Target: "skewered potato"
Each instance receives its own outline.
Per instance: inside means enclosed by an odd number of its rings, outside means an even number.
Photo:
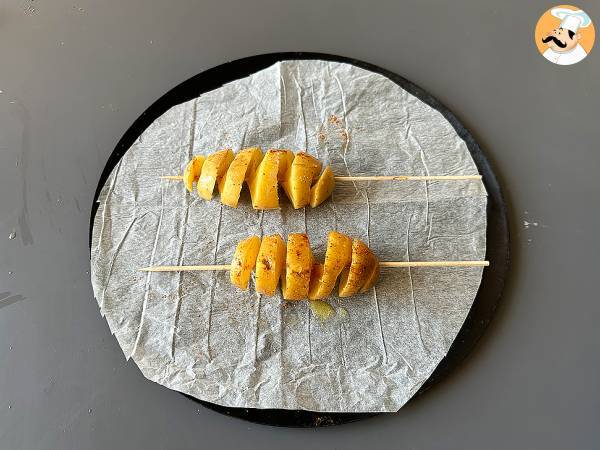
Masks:
[[[256,236],[252,236],[240,242],[237,247],[231,265],[156,266],[139,268],[143,271],[153,272],[229,270],[231,282],[242,290],[246,290],[252,268],[256,267],[256,291],[271,297],[275,292],[281,277],[283,298],[287,300],[298,300],[307,297],[311,300],[311,307],[317,302],[331,293],[341,272],[339,291],[340,297],[347,297],[358,292],[363,293],[373,287],[377,281],[380,273],[380,267],[398,268],[411,267],[489,267],[489,261],[389,261],[381,263],[361,240],[352,241],[349,237],[337,232],[330,232],[328,238],[327,248],[324,264],[314,262],[306,234],[289,234],[287,250],[281,235],[267,236],[261,240]]]
[[[378,180],[382,181],[435,180],[481,180],[481,175],[425,175],[411,176],[407,175],[353,176],[335,176],[328,166],[319,174],[322,165],[317,159],[303,152],[294,155],[290,150],[269,150],[263,159],[260,148],[242,149],[235,159],[231,150],[222,150],[212,154],[204,161],[199,159],[196,164],[191,162],[187,164],[183,176],[175,175],[165,175],[160,178],[176,180],[184,180],[187,189],[191,191],[194,182],[198,180],[197,172],[201,170],[198,185],[198,194],[207,201],[211,199],[215,184],[218,186],[222,203],[236,208],[244,181],[248,184],[254,209],[273,209],[279,207],[278,183],[283,189],[296,209],[307,206],[316,207],[332,195],[336,181],[365,181]]]
[[[324,269],[324,265],[321,263],[314,263],[312,267],[311,276],[309,287],[308,298],[314,301],[316,293],[318,290],[320,285],[320,281],[323,275]]]
[[[219,190],[221,193],[221,202],[226,205],[235,208],[237,207],[239,198],[243,183],[251,178],[254,174],[263,157],[261,150],[258,148],[249,148],[240,151],[235,157],[228,169],[225,176],[221,178],[222,185]]]
[[[282,180],[289,169],[294,158],[294,154],[288,150],[269,150],[265,155],[256,172],[250,179],[248,183],[253,206],[256,209],[273,209],[279,207],[278,183]]]
[[[304,152],[299,152],[293,160],[290,170],[286,174],[285,179],[282,183],[283,188],[288,197],[291,201],[294,208],[298,209],[310,203],[311,193],[311,187],[321,171],[322,165],[320,161]]]
[[[342,273],[339,292],[341,298],[365,291],[374,285],[379,275],[379,262],[363,241],[355,240],[339,232],[331,232],[328,236],[328,241],[324,264],[315,262],[306,233],[295,233],[288,236],[287,247],[280,235],[265,236],[262,241],[256,236],[252,236],[240,242],[237,247],[230,268],[230,276],[232,283],[241,289],[246,291],[252,267],[256,266],[256,291],[267,296],[274,295],[280,278],[283,298],[287,300],[299,300],[308,298],[314,300],[325,298],[332,292],[338,277]]]
[[[190,193],[193,189],[193,183],[197,181],[197,192],[203,199],[210,200],[216,184],[221,196],[221,202],[228,206],[237,207],[244,182],[248,184],[253,208],[258,209],[274,209],[280,206],[278,188],[280,184],[295,209],[310,205],[317,206],[328,198],[332,193],[335,181],[331,170],[327,167],[319,178],[322,166],[321,162],[303,151],[295,154],[289,150],[272,149],[267,151],[264,157],[260,148],[248,148],[240,151],[235,157],[230,149],[218,151],[206,157],[196,156],[186,165],[183,176],[174,179],[182,178]]]
[[[258,254],[261,243],[261,239],[257,236],[250,236],[239,243],[237,247],[231,264],[230,273],[230,279],[231,283],[243,290],[247,289],[252,270],[253,270],[256,264]]]
[[[281,287],[284,300],[300,300],[306,298],[308,294],[313,262],[313,257],[308,238],[306,234],[288,234],[286,261],[286,268],[285,272],[281,277]]]
[[[361,290],[362,287],[367,285],[367,283],[373,275],[373,270],[379,267],[378,261],[366,244],[360,240],[355,239],[352,244],[352,257],[350,267],[343,270],[340,278],[339,289],[339,297],[348,297],[354,295]]]
[[[338,277],[345,267],[351,264],[352,258],[352,240],[347,236],[341,233],[333,231],[329,233],[325,258],[322,275],[310,291],[308,296],[310,300],[326,298],[332,292]]]
[[[280,277],[285,266],[286,248],[285,243],[280,235],[277,234],[263,237],[257,257],[256,268],[256,288],[257,292],[270,296],[274,294]]]
[[[363,293],[370,289],[374,286],[378,279],[380,274],[380,266],[378,262],[371,270],[371,271],[365,283],[362,287],[359,292]]]
[[[193,183],[198,181],[200,176],[203,165],[205,161],[205,156],[198,155],[188,162],[185,168],[183,177],[186,188],[189,192],[193,192]]]
[[[203,165],[197,187],[198,193],[204,200],[211,200],[215,186],[221,177],[223,177],[234,158],[233,153],[231,149],[227,149],[219,151],[208,156]]]
[[[314,208],[322,203],[329,197],[330,197],[333,191],[335,183],[334,175],[329,166],[327,166],[315,184],[311,189],[310,194],[310,206]]]

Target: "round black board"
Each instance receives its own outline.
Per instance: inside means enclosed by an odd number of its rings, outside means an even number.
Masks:
[[[151,123],[172,107],[197,97],[203,93],[216,89],[226,83],[248,76],[277,62],[286,60],[315,59],[352,64],[362,68],[385,76],[422,101],[438,111],[448,120],[458,134],[465,142],[479,170],[488,193],[487,216],[487,240],[486,259],[490,261],[490,266],[484,270],[480,287],[468,316],[446,355],[426,382],[411,401],[450,373],[467,355],[473,348],[491,320],[500,298],[509,266],[509,233],[506,207],[499,184],[489,163],[479,146],[470,133],[448,109],[428,93],[403,77],[377,66],[350,58],[327,54],[300,52],[288,52],[254,56],[229,62],[207,70],[185,81],[165,94],[148,108],[133,124],[120,140],[108,160],[99,180],[91,210],[89,237],[90,249],[94,218],[98,207],[97,198],[108,177],[123,155]],[[277,426],[312,427],[335,425],[375,416],[371,413],[326,413],[296,410],[229,408],[185,396],[218,412],[253,422]]]

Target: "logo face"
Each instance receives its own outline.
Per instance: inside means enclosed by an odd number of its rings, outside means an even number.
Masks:
[[[577,7],[569,5],[559,5],[548,10],[541,16],[537,23],[534,37],[537,48],[544,58],[557,65],[571,65],[579,62],[586,58],[591,51],[595,41],[595,29],[591,19],[584,11]]]

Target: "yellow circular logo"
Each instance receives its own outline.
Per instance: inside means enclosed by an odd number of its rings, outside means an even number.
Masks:
[[[537,48],[544,58],[555,64],[562,65],[572,65],[585,59],[592,49],[595,41],[595,30],[593,22],[586,12],[577,7],[570,5],[559,5],[548,10],[541,16],[536,25],[534,38]]]

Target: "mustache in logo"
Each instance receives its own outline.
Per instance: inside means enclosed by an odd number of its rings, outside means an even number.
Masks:
[[[542,42],[545,43],[549,43],[547,42],[553,41],[557,46],[561,48],[565,48],[567,44],[562,42],[557,38],[554,36],[548,36],[544,38],[542,38]]]

